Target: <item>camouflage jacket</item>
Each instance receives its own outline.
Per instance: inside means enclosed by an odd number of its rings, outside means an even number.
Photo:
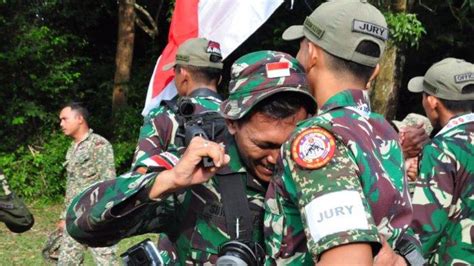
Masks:
[[[221,197],[218,191],[218,178],[214,177],[204,184],[195,185],[177,192],[158,200],[152,200],[147,196],[159,172],[155,172],[142,175],[132,172],[121,176],[114,180],[99,183],[92,186],[75,198],[68,211],[67,228],[70,235],[80,242],[93,246],[106,246],[117,242],[121,239],[129,236],[147,233],[166,233],[160,235],[158,247],[167,264],[190,265],[215,263],[219,246],[231,239],[226,228],[226,224]],[[241,162],[237,148],[232,138],[229,134],[225,139],[226,152],[231,158],[230,164],[218,171],[217,175],[234,175],[245,177],[246,191],[250,209],[253,215],[254,224],[253,239],[263,243],[263,204],[265,189],[257,179],[247,174]],[[160,155],[163,160],[171,157],[170,151]]]
[[[419,174],[413,199],[413,216],[412,227],[420,238],[424,255],[428,260],[429,265],[459,265],[463,264],[474,265],[474,146],[474,121],[449,128],[445,127],[443,132],[438,133],[429,144],[424,147],[420,164]],[[465,119],[466,116],[452,118],[449,122],[454,122],[459,119]],[[470,113],[471,119],[474,118],[474,114]]]
[[[9,229],[14,232],[18,233],[23,232],[29,229],[33,226],[34,220],[32,215],[29,211],[26,206],[23,202],[15,193],[10,190],[8,183],[1,169],[0,170],[0,222],[4,222]]]
[[[299,124],[294,134],[282,147],[277,173],[270,183],[266,196],[264,225],[266,252],[271,257],[266,264],[313,265],[322,252],[339,245],[355,242],[370,242],[375,249],[374,254],[380,246],[379,233],[384,235],[392,247],[407,228],[411,220],[412,209],[404,176],[403,157],[396,132],[381,115],[371,112],[366,94],[361,90],[346,90],[331,97],[321,108],[318,115]]]
[[[169,106],[162,102],[160,106],[151,110],[149,114],[144,118],[144,123],[141,127],[137,146],[135,151],[134,158],[132,165],[132,170],[135,170],[140,167],[145,167],[149,166],[147,162],[151,156],[160,154],[161,152],[178,148],[175,142],[176,135],[179,125],[176,116],[176,111],[171,109]],[[196,114],[209,110],[218,111],[221,101],[218,94],[206,88],[201,88],[196,90],[206,91],[207,96],[190,96],[189,98],[195,107],[194,112]]]
[[[106,139],[101,136],[94,133],[92,129],[90,129],[85,139],[78,143],[77,144],[73,141],[66,154],[66,160],[63,164],[67,172],[67,177],[65,201],[65,209],[60,218],[65,219],[67,207],[68,207],[74,197],[87,187],[92,184],[99,181],[115,178],[115,173],[114,158],[112,146]]]

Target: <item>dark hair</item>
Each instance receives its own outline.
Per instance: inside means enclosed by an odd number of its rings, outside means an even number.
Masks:
[[[237,121],[239,125],[241,125],[248,121],[256,113],[262,113],[265,115],[274,119],[284,119],[296,114],[302,106],[307,112],[307,113],[314,114],[316,110],[314,108],[314,103],[308,96],[304,96],[300,93],[294,92],[281,92],[270,96],[266,98],[261,101],[254,107],[243,117]]]
[[[434,95],[431,95],[425,92],[423,92],[424,96],[431,96],[435,97],[440,100],[440,101],[446,109],[447,109],[452,112],[470,112],[474,111],[474,100],[448,100],[440,98]]]
[[[361,64],[350,61],[333,55],[326,52],[325,53],[328,60],[329,68],[335,72],[344,72],[349,73],[356,77],[365,83],[368,82],[375,68],[375,67],[366,66]],[[363,40],[357,47],[355,51],[361,54],[373,57],[379,57],[381,53],[379,46],[375,43],[371,41]]]
[[[78,113],[83,117],[85,121],[87,121],[89,116],[89,113],[86,107],[83,106],[82,103],[78,102],[71,102],[67,104],[62,108],[70,107],[71,109],[72,110]]]
[[[449,100],[438,98],[444,106],[445,107],[449,110],[453,112],[472,112],[473,110],[474,104],[474,100],[458,101],[453,100]]]
[[[202,67],[187,65],[179,65],[179,64],[175,66],[175,71],[179,72],[181,68],[185,69],[190,72],[190,73],[192,77],[195,81],[205,83],[207,84],[213,82],[218,82],[221,75],[221,70],[216,68],[206,67]]]

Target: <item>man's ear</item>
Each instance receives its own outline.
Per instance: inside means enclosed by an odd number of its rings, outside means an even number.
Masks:
[[[322,49],[318,48],[316,45],[309,41],[307,41],[308,49],[308,61],[309,61],[307,65],[308,66],[308,70],[312,68],[316,63],[318,59],[322,56]]]
[[[434,110],[439,108],[441,104],[441,103],[438,98],[435,97],[431,95],[427,94],[426,97],[426,101],[429,107]]]
[[[183,78],[183,82],[184,80],[187,81],[188,81],[190,77],[190,72],[186,69],[182,67],[180,69],[180,74],[181,74]]]
[[[375,68],[366,85],[366,89],[370,89],[372,85],[373,80],[375,80],[375,79],[378,75],[380,71],[380,65],[378,64],[376,64]]]
[[[76,113],[75,118],[75,120],[76,118],[79,124],[84,124],[85,121],[83,116],[79,113]]]
[[[225,119],[228,130],[231,135],[234,135],[236,133],[238,125],[238,122],[234,120]]]

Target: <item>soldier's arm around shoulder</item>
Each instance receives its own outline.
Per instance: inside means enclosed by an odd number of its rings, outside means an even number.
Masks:
[[[16,233],[20,233],[24,232],[28,230],[33,226],[34,222],[33,216],[24,203],[14,192],[10,191],[7,181],[0,168],[0,221],[5,223],[5,224],[11,231]]]
[[[101,180],[107,180],[115,178],[116,176],[114,160],[114,155],[112,146],[109,141],[99,135],[95,141],[93,149],[93,157],[96,164],[95,166],[97,171],[97,173]]]

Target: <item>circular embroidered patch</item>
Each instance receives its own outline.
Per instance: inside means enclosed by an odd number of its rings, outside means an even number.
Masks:
[[[299,165],[304,168],[313,169],[319,168],[327,164],[333,156],[336,148],[335,139],[333,135],[325,129],[319,128],[309,128],[299,133],[293,142],[291,150],[293,160]]]

